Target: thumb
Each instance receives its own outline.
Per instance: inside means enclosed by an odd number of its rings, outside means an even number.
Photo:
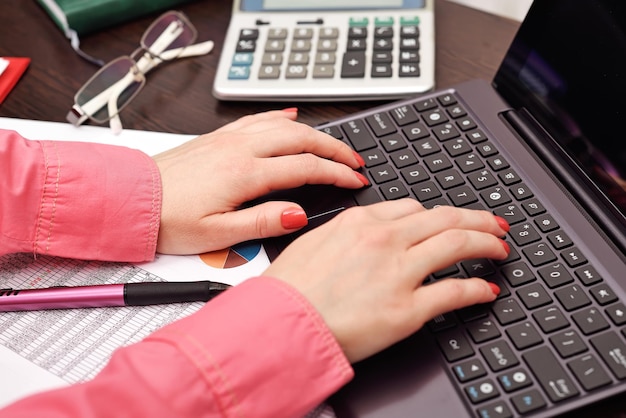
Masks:
[[[223,214],[220,221],[227,224],[232,238],[239,242],[249,240],[278,236],[293,232],[300,229],[308,224],[307,215],[301,206],[290,202],[270,201],[247,208],[234,211]]]

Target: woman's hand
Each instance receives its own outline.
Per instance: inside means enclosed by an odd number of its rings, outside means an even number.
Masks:
[[[154,157],[162,177],[163,197],[161,221],[157,247],[157,252],[175,254],[200,253],[224,248],[243,241],[285,234],[306,225],[308,218],[300,206],[289,202],[269,202],[240,210],[242,204],[275,190],[292,188],[307,184],[329,184],[347,188],[360,188],[368,181],[356,169],[363,165],[363,160],[344,143],[301,123],[294,122],[298,114],[295,108],[244,117],[211,133],[200,136],[178,147]]]
[[[488,212],[447,207],[426,210],[417,201],[406,199],[347,209],[330,221],[298,238],[267,269],[264,274],[286,281],[302,293],[320,313],[351,362],[359,361],[416,332],[425,322],[442,313],[474,304],[493,301],[499,291],[497,286],[477,278],[444,280],[422,286],[423,281],[429,274],[465,259],[480,258],[505,259],[510,248],[501,238],[509,229],[505,220]]]

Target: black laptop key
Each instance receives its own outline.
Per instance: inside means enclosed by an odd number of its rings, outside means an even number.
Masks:
[[[626,379],[626,346],[618,334],[614,332],[607,332],[607,333],[596,336],[590,339],[592,345],[617,379],[623,380]]]
[[[506,191],[503,187],[498,186],[486,189],[480,193],[480,195],[489,208],[494,208],[511,202],[511,199]]]
[[[556,288],[572,282],[574,281],[574,278],[563,263],[554,263],[547,266],[540,268],[538,272],[540,276],[546,285],[550,288]]]
[[[466,337],[462,329],[458,328],[454,328],[454,329],[437,334],[437,341],[446,358],[450,362],[452,362],[466,358],[474,355],[474,351],[470,343]]]
[[[601,311],[598,308],[593,307],[584,309],[573,314],[572,318],[582,332],[586,335],[594,334],[605,329],[609,328],[609,323],[604,317]]]
[[[544,286],[539,283],[534,283],[517,290],[516,292],[518,296],[522,301],[522,302],[527,309],[534,309],[551,303],[552,299],[549,294],[545,289]]]
[[[514,352],[506,341],[502,340],[499,340],[480,347],[480,351],[492,371],[497,372],[519,365],[519,361]]]
[[[606,305],[614,302],[618,300],[617,296],[613,291],[606,283],[602,283],[591,288],[589,291],[595,300],[601,305]]]
[[[493,304],[492,309],[494,314],[498,320],[502,325],[507,325],[521,320],[526,318],[526,314],[524,310],[515,299],[511,298],[504,299],[498,300]]]
[[[369,132],[364,121],[357,119],[342,124],[341,126],[352,146],[357,152],[360,152],[377,146],[376,142]]]
[[[523,415],[528,414],[534,411],[545,407],[546,405],[545,400],[539,391],[535,389],[533,389],[526,392],[521,393],[512,397],[511,400],[515,408],[519,413]]]
[[[466,393],[472,403],[476,404],[499,396],[499,392],[494,382],[490,379],[484,379],[486,380],[479,381],[466,387],[465,390]]]
[[[409,196],[409,192],[405,187],[400,181],[393,181],[383,184],[380,188],[382,193],[386,200],[394,200],[404,198]]]
[[[538,381],[550,400],[555,403],[560,402],[578,395],[579,393],[572,380],[552,352],[548,347],[543,346],[525,353],[522,357]]]
[[[508,393],[514,392],[526,387],[532,385],[532,379],[529,373],[523,368],[517,368],[513,370],[508,371],[498,376],[498,380],[505,391]]]
[[[589,286],[600,282],[603,280],[601,276],[593,266],[588,265],[579,268],[575,270],[575,274],[579,279],[585,286]]]
[[[569,322],[562,312],[557,306],[551,306],[546,308],[539,310],[533,313],[533,317],[544,333],[549,333],[565,328],[569,326]]]
[[[540,243],[533,244],[527,247],[522,250],[523,253],[533,266],[537,267],[556,260],[556,256],[548,246],[548,245],[542,242],[538,242]]]
[[[587,346],[580,336],[579,333],[571,329],[569,329],[551,336],[550,341],[563,359],[588,351],[588,347]]]
[[[573,285],[557,290],[554,294],[564,307],[568,311],[572,311],[585,306],[591,304],[591,301],[582,287],[578,285]]]
[[[379,113],[376,113],[366,118],[367,123],[372,129],[374,133],[377,137],[381,137],[396,132],[396,128],[395,125],[387,114],[383,112]]]
[[[461,383],[465,383],[483,376],[487,374],[487,372],[481,360],[477,358],[474,358],[458,364],[453,367],[453,371],[458,379]]]
[[[385,182],[397,179],[398,177],[395,171],[391,165],[387,164],[383,164],[375,167],[368,171],[371,178],[377,184],[381,184]]]
[[[600,387],[605,386],[613,382],[594,355],[590,354],[568,362],[568,366],[581,386],[587,391],[591,391]]]
[[[501,336],[501,334],[495,321],[490,318],[486,318],[471,322],[467,324],[467,329],[472,339],[476,343],[481,343],[492,340]]]
[[[536,328],[531,322],[527,321],[513,326],[507,329],[506,332],[514,345],[519,351],[539,344],[544,341]]]
[[[479,417],[496,418],[512,418],[513,414],[507,404],[503,401],[497,401],[487,405],[481,406],[477,411]]]

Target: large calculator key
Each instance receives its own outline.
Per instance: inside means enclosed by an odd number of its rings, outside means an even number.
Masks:
[[[590,339],[591,343],[595,349],[609,368],[616,378],[622,380],[626,379],[626,346],[620,336],[614,332],[609,332]]]
[[[359,51],[350,51],[345,53],[343,57],[342,63],[341,78],[363,78],[365,75],[365,52]]]
[[[348,138],[353,148],[358,152],[360,152],[377,146],[376,142],[370,134],[364,122],[360,119],[356,119],[342,124],[341,126]]]
[[[552,402],[559,402],[578,395],[579,392],[565,370],[549,348],[544,346],[525,353],[522,357]]]

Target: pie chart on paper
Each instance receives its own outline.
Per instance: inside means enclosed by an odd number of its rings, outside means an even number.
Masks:
[[[238,244],[230,248],[206,253],[199,255],[200,259],[206,264],[214,268],[223,269],[233,268],[241,266],[253,260],[259,253],[261,249],[261,244],[253,242],[246,243]]]

